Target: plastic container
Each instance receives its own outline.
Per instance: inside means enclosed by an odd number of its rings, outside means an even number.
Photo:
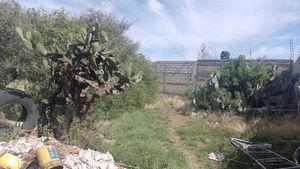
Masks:
[[[62,163],[60,159],[56,150],[51,146],[41,146],[37,151],[37,158],[39,166],[42,169],[63,169]]]
[[[18,157],[8,152],[5,152],[0,158],[0,168],[7,169],[22,169],[23,165],[24,167],[24,162]]]

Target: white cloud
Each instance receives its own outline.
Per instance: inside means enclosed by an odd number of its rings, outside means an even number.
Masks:
[[[158,0],[149,0],[147,1],[147,5],[149,9],[149,10],[157,14],[161,14],[161,13],[164,9],[165,8],[163,4]]]
[[[111,1],[107,0],[103,0],[98,2],[99,4],[95,6],[90,6],[90,8],[94,8],[96,10],[100,10],[107,13],[113,13],[115,10],[114,5]]]
[[[288,45],[284,46],[278,46],[270,47],[262,46],[257,49],[253,54],[253,58],[267,58],[269,59],[274,58],[280,59],[278,58],[285,59],[289,59],[290,57],[290,50]],[[300,52],[300,46],[294,46],[294,54],[295,58],[299,56]]]
[[[171,3],[165,4],[165,10],[159,7],[155,8],[152,5],[152,11],[156,11],[155,14],[160,13],[159,17],[150,14],[146,14],[148,19],[144,21],[145,26],[141,23],[134,25],[130,31],[130,35],[141,41],[142,48],[162,51],[158,53],[162,59],[169,58],[167,48],[174,46],[185,50],[182,59],[195,59],[202,41],[209,45],[214,44],[220,48],[214,49],[214,53],[218,56],[220,51],[226,49],[229,50],[238,50],[236,49],[229,49],[226,47],[234,46],[239,47],[239,44],[244,48],[245,43],[250,44],[251,40],[260,41],[261,38],[266,39],[270,39],[272,35],[277,32],[289,23],[299,21],[299,12],[291,11],[287,8],[283,8],[283,1],[276,3],[272,0],[267,0],[263,1],[259,0],[249,1],[230,0],[224,1],[220,0],[212,1],[184,0],[178,0]],[[247,47],[244,53],[248,53],[249,48]],[[149,56],[152,58],[157,56]]]
[[[170,1],[164,0],[149,0],[145,1],[133,0],[116,0],[112,1],[106,0],[97,1],[92,0],[88,1],[80,0],[75,1],[81,3],[80,10],[91,8],[101,9],[107,12],[114,12],[121,18],[125,18],[130,22],[134,22],[127,34],[134,39],[140,41],[142,52],[152,59],[161,59],[166,60],[170,59],[191,60],[196,59],[200,47],[203,42],[207,43],[212,54],[217,58],[222,50],[228,50],[233,52],[231,53],[242,54],[249,53],[249,45],[251,41],[260,42],[255,44],[256,51],[252,54],[259,55],[266,55],[270,57],[276,57],[280,55],[288,55],[289,51],[283,47],[287,43],[284,38],[290,36],[293,32],[294,44],[299,44],[298,40],[300,36],[299,28],[290,29],[284,32],[281,32],[283,28],[288,28],[291,24],[300,22],[300,1],[294,0],[288,0],[284,1],[276,0],[242,0],[175,0]],[[31,3],[31,6],[41,5],[46,8],[55,8],[58,6],[62,6],[69,10],[79,9],[75,6],[69,6],[62,4],[57,4],[58,1],[42,0],[23,0],[22,4]],[[271,44],[277,40],[279,44]],[[70,2],[66,0],[64,2]]]

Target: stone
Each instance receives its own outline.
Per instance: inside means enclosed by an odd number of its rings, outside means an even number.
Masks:
[[[108,163],[101,163],[101,164],[97,166],[101,169],[107,169],[109,165]]]
[[[63,162],[63,163],[66,167],[73,168],[71,167],[75,165],[75,164],[73,160],[69,157],[67,156]]]
[[[102,159],[102,155],[101,154],[97,154],[94,158],[95,161],[100,161]]]
[[[113,163],[109,163],[107,169],[118,169],[118,167]]]

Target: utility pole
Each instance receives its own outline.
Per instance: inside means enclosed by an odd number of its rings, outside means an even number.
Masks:
[[[291,63],[290,70],[293,71],[293,65],[294,59],[294,55],[293,40],[291,35],[289,38],[290,53],[290,61]]]
[[[248,59],[252,60],[252,40],[250,43],[250,49],[249,54],[250,58]]]
[[[289,38],[290,52],[290,60],[294,61],[294,53],[293,40],[291,35]]]

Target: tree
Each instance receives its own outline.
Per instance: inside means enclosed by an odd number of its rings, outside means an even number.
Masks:
[[[27,29],[28,27],[26,24],[27,19],[25,15],[24,16],[20,6],[17,2],[13,1],[0,1],[0,26],[1,24],[0,31],[0,65],[1,63],[0,70],[1,74],[0,75],[0,87],[3,87],[16,78],[20,78],[24,76],[24,72],[31,72],[27,65],[29,58],[33,56],[28,52],[22,48],[14,30],[17,25],[19,25]]]
[[[119,95],[111,96],[120,100],[129,104],[136,100],[141,101],[141,106],[154,97],[158,90],[157,89],[156,81],[157,77],[150,61],[147,60],[144,55],[138,53],[138,44],[125,35],[125,31],[129,30],[130,24],[123,19],[119,19],[112,15],[108,15],[98,11],[87,12],[79,17],[71,17],[67,11],[61,9],[50,12],[40,9],[22,9],[17,1],[12,0],[0,1],[0,20],[1,24],[0,31],[1,38],[0,45],[0,88],[4,88],[7,84],[16,79],[20,80],[24,79],[29,82],[29,88],[27,88],[28,93],[38,102],[51,95],[55,92],[57,87],[53,81],[53,74],[56,63],[52,61],[48,58],[42,57],[39,53],[24,49],[24,43],[17,36],[15,29],[17,26],[22,27],[25,39],[27,30],[33,34],[33,29],[40,33],[41,38],[41,42],[46,49],[51,52],[56,48],[60,49],[65,55],[68,48],[67,44],[73,40],[81,38],[81,31],[83,27],[93,27],[96,23],[100,23],[101,31],[106,32],[109,41],[105,42],[105,50],[113,54],[115,60],[119,61],[118,67],[124,70],[131,67],[131,75],[140,70],[144,72],[144,77],[141,83],[134,85],[130,92],[127,91]],[[70,112],[71,119],[76,114],[75,105],[71,102],[67,102],[67,104],[53,108],[52,112],[56,112],[58,126],[69,126],[65,124],[66,112]],[[50,118],[49,109],[45,115],[43,124],[51,123]],[[137,97],[131,100],[125,98],[126,93],[134,93]],[[96,99],[96,103],[105,102],[106,99]],[[52,85],[48,85],[50,81]],[[142,95],[143,99],[139,99]]]
[[[47,58],[43,60],[44,69],[51,75],[48,86],[53,88],[53,93],[43,101],[49,111],[50,119],[50,123],[55,134],[59,134],[57,118],[55,108],[58,106],[64,106],[68,104],[75,104],[76,114],[80,119],[84,119],[90,105],[96,97],[102,97],[106,95],[113,94],[119,91],[123,91],[131,83],[139,82],[142,78],[142,72],[140,71],[136,73],[133,73],[130,66],[126,72],[120,69],[117,62],[112,54],[105,49],[109,40],[105,31],[100,30],[100,26],[97,22],[94,27],[88,29],[82,28],[78,39],[71,39],[67,46],[67,48],[64,52],[55,46],[49,51],[44,47],[40,33],[37,31],[28,31],[24,34],[21,28],[16,27],[16,31],[24,43],[24,47]],[[72,118],[71,112],[64,112],[67,117],[65,127],[69,128]],[[53,63],[49,65],[48,60],[51,60]],[[48,117],[44,113],[44,118]]]
[[[108,50],[113,51],[116,57],[123,65],[128,66],[128,65],[131,61],[133,59],[138,55],[137,52],[139,45],[135,42],[130,39],[125,35],[125,31],[129,30],[130,24],[124,19],[119,19],[115,16],[111,14],[109,15],[106,14],[100,11],[99,11],[92,10],[88,12],[81,15],[78,20],[88,26],[95,24],[97,22],[101,25],[101,29],[108,33],[107,34],[107,35],[110,40],[108,44]]]

